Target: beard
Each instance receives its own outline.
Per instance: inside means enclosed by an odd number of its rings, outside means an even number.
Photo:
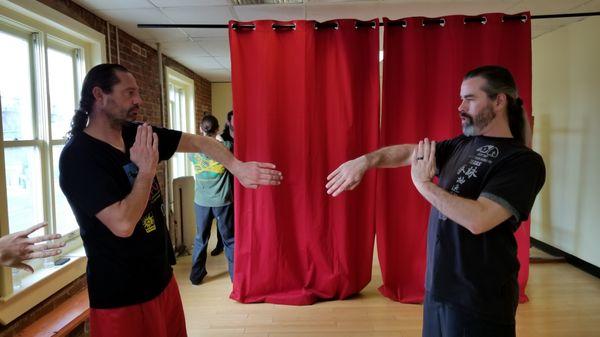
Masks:
[[[137,118],[139,111],[139,106],[133,106],[128,109],[122,109],[118,111],[107,113],[108,118],[110,127],[117,130],[121,129],[123,125],[127,124],[129,122],[135,122]]]
[[[136,120],[139,113],[139,106],[137,105],[133,105],[127,112],[127,120],[131,121],[135,121]]]
[[[496,113],[493,110],[491,106],[488,106],[478,113],[473,117],[463,112],[459,113],[461,117],[466,118],[462,125],[463,134],[466,136],[475,136],[480,135],[483,129],[488,126],[491,121],[496,117]]]

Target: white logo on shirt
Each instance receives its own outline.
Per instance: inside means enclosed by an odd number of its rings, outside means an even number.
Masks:
[[[495,158],[499,155],[499,150],[496,146],[490,145],[486,145],[477,149],[478,155],[479,157],[488,158],[488,157]]]

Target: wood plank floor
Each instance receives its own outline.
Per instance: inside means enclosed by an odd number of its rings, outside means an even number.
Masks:
[[[234,337],[359,337],[411,337],[421,336],[422,309],[420,305],[401,304],[385,298],[378,293],[377,288],[382,282],[378,262],[374,261],[372,282],[357,296],[349,300],[325,302],[303,307],[266,304],[240,304],[228,298],[231,290],[224,254],[214,257],[209,256],[207,266],[209,274],[202,285],[192,286],[188,279],[191,260],[190,256],[180,258],[175,268],[175,274],[181,291],[189,336]],[[565,263],[532,264],[527,292],[531,301],[519,306],[517,316],[517,333],[518,337],[600,336],[600,280]],[[214,241],[208,247],[214,247]]]

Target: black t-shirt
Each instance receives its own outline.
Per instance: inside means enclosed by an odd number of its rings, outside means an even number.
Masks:
[[[161,293],[172,276],[171,264],[175,263],[172,247],[165,222],[162,197],[158,180],[154,178],[147,206],[132,235],[126,238],[117,237],[96,217],[97,213],[109,206],[123,199],[131,192],[137,173],[137,166],[129,159],[129,150],[134,142],[138,124],[128,123],[123,126],[122,134],[126,149],[126,154],[104,142],[94,138],[83,132],[76,135],[67,142],[60,156],[60,185],[76,217],[88,259],[87,276],[91,308],[112,308],[141,303],[152,299]],[[166,160],[175,153],[182,132],[154,127],[159,139],[159,160]]]
[[[449,303],[460,309],[469,311],[487,319],[502,323],[513,323],[518,300],[518,286],[517,279],[519,268],[517,256],[517,245],[514,234],[521,222],[527,219],[535,199],[545,180],[545,166],[540,155],[511,138],[500,138],[480,136],[470,137],[461,136],[436,144],[436,162],[439,175],[439,186],[455,195],[474,200],[482,196],[497,202],[512,213],[512,217],[487,232],[476,235],[449,219],[432,206],[429,221],[427,255],[426,288],[437,300]]]

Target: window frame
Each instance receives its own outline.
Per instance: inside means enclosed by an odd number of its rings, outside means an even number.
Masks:
[[[4,141],[2,122],[0,118],[0,236],[9,233],[8,208],[4,149],[25,146],[33,146],[40,151],[40,162],[44,187],[44,217],[48,222],[50,227],[46,232],[56,231],[56,215],[54,209],[54,191],[59,186],[54,186],[53,157],[54,146],[64,144],[66,139],[51,139],[50,98],[49,93],[47,49],[52,48],[57,49],[78,47],[79,51],[74,53],[75,98],[77,103],[82,80],[85,74],[93,65],[106,61],[106,39],[105,35],[41,3],[24,0],[0,1],[0,29],[8,33],[23,36],[31,36],[38,41],[30,46],[32,58],[31,86],[32,90],[33,139],[10,141]],[[27,277],[27,286],[14,292],[11,268],[0,267],[0,324],[7,324],[63,287],[85,273],[86,259],[78,229],[63,237],[67,244],[64,250],[71,261],[60,267],[45,268]],[[44,263],[40,260],[27,262],[37,266]],[[34,62],[37,58],[42,62]]]
[[[4,140],[2,149],[12,148],[14,149],[31,147],[37,150],[39,154],[41,174],[41,184],[42,216],[48,224],[43,233],[47,234],[57,232],[57,221],[55,205],[55,186],[53,151],[55,145],[62,145],[66,144],[66,138],[58,139],[51,139],[51,115],[48,61],[48,50],[52,48],[61,51],[68,51],[72,56],[73,68],[84,66],[84,63],[77,61],[77,55],[81,55],[83,47],[76,45],[77,41],[66,41],[48,34],[43,30],[12,22],[8,24],[1,22],[0,28],[3,32],[29,40],[30,63],[30,86],[32,93],[32,135],[31,139]],[[67,246],[63,251],[63,255],[82,245],[79,235],[79,228],[64,234],[62,241],[69,242],[74,240],[79,242]],[[14,282],[19,282],[28,275],[22,271],[16,272],[12,270],[11,275],[13,287],[13,292],[19,291],[21,287],[16,287]],[[73,75],[75,94],[74,107],[77,101],[78,93],[81,84],[77,75],[82,70],[76,69]],[[37,270],[44,268],[44,260],[34,260],[29,263]],[[11,232],[9,222],[8,231],[1,233],[6,234]],[[0,193],[9,193],[5,188]],[[0,169],[5,170],[5,165]]]
[[[170,86],[173,85],[177,91],[177,89],[182,91],[185,98],[185,117],[179,116],[179,120],[185,120],[185,127],[179,127],[178,130],[189,133],[196,133],[195,100],[195,87],[194,80],[169,67],[166,67],[166,77],[168,116],[167,127],[173,129],[175,113],[173,110]],[[185,165],[184,176],[189,175],[193,177],[194,173],[192,164],[184,158]],[[174,179],[174,162],[177,158],[173,157],[169,161],[169,183],[173,177]],[[181,96],[177,95],[179,99]]]

